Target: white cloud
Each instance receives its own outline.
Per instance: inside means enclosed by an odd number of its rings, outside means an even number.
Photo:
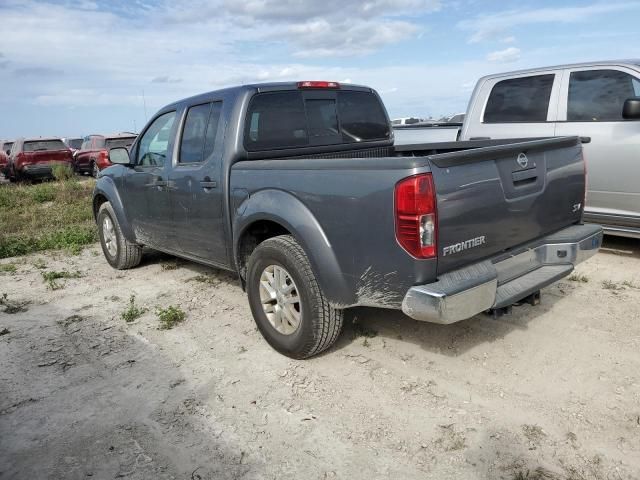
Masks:
[[[520,59],[521,49],[514,47],[509,47],[509,48],[502,50],[492,52],[487,55],[487,60],[491,62],[500,63],[507,63],[514,62]]]
[[[472,33],[467,42],[472,44],[500,37],[507,31],[519,26],[544,23],[573,23],[580,22],[595,18],[600,15],[617,12],[635,10],[640,10],[640,2],[613,2],[611,3],[597,3],[576,7],[558,7],[523,10],[512,10],[478,16],[476,18],[459,22],[457,27]]]

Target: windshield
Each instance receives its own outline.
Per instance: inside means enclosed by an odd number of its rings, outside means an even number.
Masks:
[[[12,149],[13,142],[5,142],[2,147],[2,151],[6,152]]]
[[[134,141],[136,137],[132,137],[106,138],[105,147],[108,150],[115,148],[120,148],[124,147],[128,149]]]
[[[41,140],[39,141],[28,141],[24,143],[23,150],[25,152],[50,151],[55,150],[63,150],[67,148],[65,144],[60,140]]]

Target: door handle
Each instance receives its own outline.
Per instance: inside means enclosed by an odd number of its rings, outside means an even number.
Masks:
[[[151,187],[166,187],[168,184],[168,182],[163,180],[162,177],[157,177],[154,179],[149,183],[144,186]]]
[[[200,185],[205,189],[217,188],[217,182],[215,181],[211,181],[210,177],[206,176],[200,183]]]

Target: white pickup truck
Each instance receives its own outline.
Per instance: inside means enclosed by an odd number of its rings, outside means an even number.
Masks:
[[[628,60],[575,64],[526,70],[486,76],[478,81],[469,103],[464,122],[460,128],[442,127],[406,127],[394,129],[396,145],[450,141],[541,137],[574,135],[583,137],[584,153],[588,168],[588,191],[585,221],[602,224],[608,234],[640,238],[640,60]]]

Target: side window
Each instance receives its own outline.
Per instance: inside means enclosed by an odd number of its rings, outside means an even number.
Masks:
[[[85,150],[89,148],[90,146],[90,137],[84,137],[80,150]]]
[[[640,93],[640,83],[629,74],[615,70],[587,70],[589,71],[574,72],[570,73],[567,109],[567,121],[584,122],[623,121],[622,112],[624,103],[626,99],[636,96]]]
[[[546,122],[551,92],[555,76],[554,74],[548,74],[503,80],[495,84],[490,95],[485,109],[484,118],[484,123],[538,122]]]
[[[207,160],[213,152],[215,146],[215,142],[221,110],[221,102],[216,102],[194,106],[189,108],[187,114],[182,133],[180,148],[179,163],[185,164],[194,163],[200,163]]]
[[[175,119],[176,112],[172,111],[164,114],[155,119],[149,127],[144,133],[139,142],[136,159],[136,165],[147,166],[163,166],[168,153],[168,148],[171,130]]]

